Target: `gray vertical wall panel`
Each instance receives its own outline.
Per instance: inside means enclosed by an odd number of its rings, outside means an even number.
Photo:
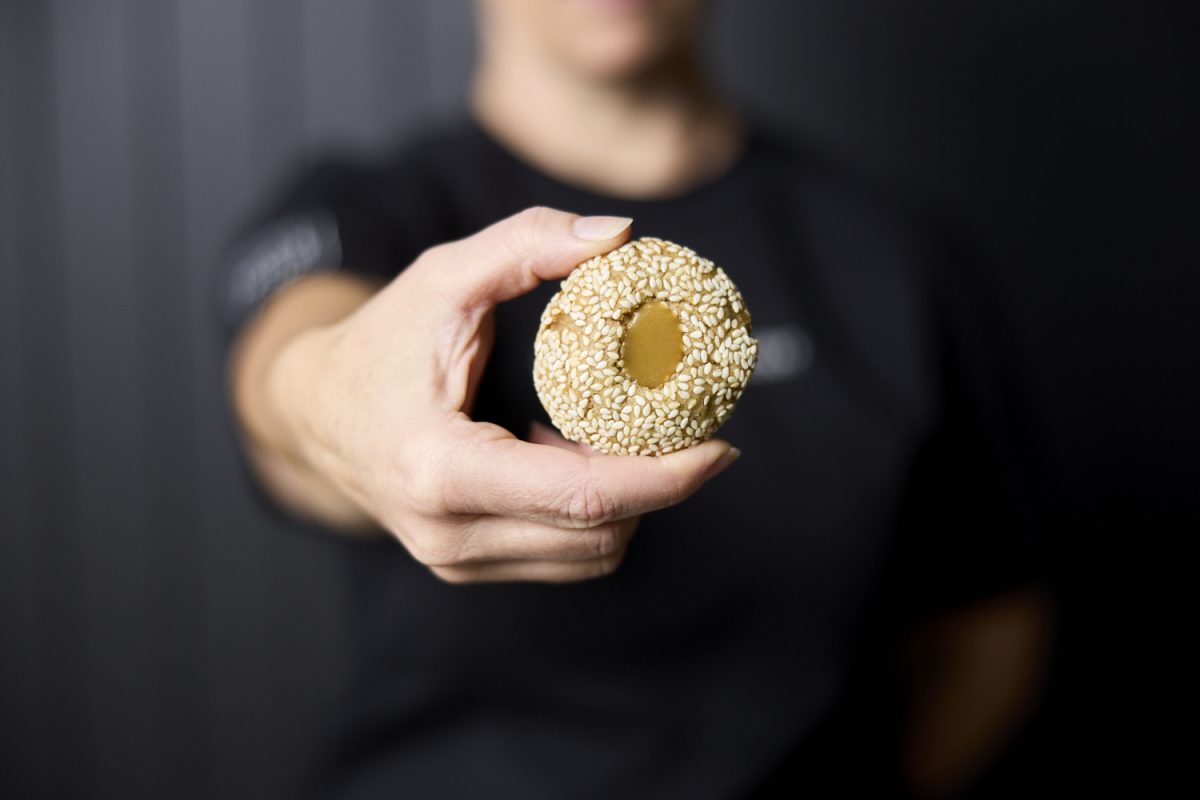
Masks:
[[[292,796],[306,771],[321,715],[327,715],[340,653],[335,631],[340,605],[337,546],[329,537],[306,535],[266,513],[254,499],[237,451],[224,390],[224,347],[217,332],[212,293],[215,269],[225,242],[290,164],[296,163],[303,151],[303,67],[297,59],[300,27],[295,5],[262,6],[222,0],[181,6],[181,95],[183,106],[186,230],[189,241],[189,318],[196,333],[194,356],[198,379],[196,397],[200,471],[197,482],[201,537],[210,581],[207,588],[214,726],[215,792],[218,796]]]
[[[376,128],[386,141],[400,141],[413,134],[427,117],[432,104],[431,88],[432,74],[429,56],[429,30],[433,17],[426,7],[432,1],[397,3],[392,0],[374,0],[368,11],[371,31],[370,47],[371,57],[370,88]]]
[[[446,1],[426,0],[430,21],[428,41],[428,50],[430,83],[429,88],[433,113],[440,117],[452,116],[461,113],[464,108],[469,78],[474,65],[475,42],[474,3],[463,0]]]
[[[80,481],[70,399],[70,368],[75,358],[70,346],[66,300],[67,277],[63,261],[61,211],[58,182],[59,132],[56,119],[52,8],[46,3],[28,0],[11,4],[13,74],[18,76],[11,127],[14,153],[12,180],[19,202],[14,209],[13,255],[17,265],[17,319],[22,332],[19,371],[24,397],[22,425],[33,582],[39,588],[35,599],[36,638],[24,644],[36,654],[38,683],[33,699],[36,711],[16,734],[33,742],[31,762],[19,766],[15,783],[30,785],[49,796],[81,796],[89,785],[93,766],[90,737],[87,636],[82,591],[83,569],[76,498]]]
[[[249,507],[239,521],[251,580],[241,589],[240,596],[260,607],[271,625],[272,638],[256,640],[257,658],[271,690],[260,700],[267,709],[274,741],[261,758],[264,778],[281,787],[306,777],[321,719],[328,719],[335,678],[342,665],[338,635],[343,574],[340,543],[330,536],[306,534],[256,504]],[[347,48],[357,46],[351,39],[318,35],[306,41],[309,23],[327,30],[332,25],[351,31],[365,28],[355,17],[366,10],[360,3],[325,3],[324,18],[310,19],[302,3],[282,0],[275,3],[248,5],[249,45],[248,63],[252,88],[250,158],[259,170],[255,203],[263,201],[265,188],[274,188],[302,167],[312,139],[310,124],[316,118],[309,113],[311,60],[318,57],[328,69],[338,60],[327,49],[338,46],[342,62],[363,67],[368,59],[354,57]],[[351,70],[345,80],[361,80],[366,77]],[[324,46],[325,53],[309,51],[308,43]],[[243,474],[239,474],[244,493],[248,485]],[[227,239],[233,231],[227,229],[218,235]],[[278,106],[267,98],[281,98]]]
[[[303,77],[306,71],[306,54],[304,50],[304,17],[301,4],[295,0],[259,0],[242,4],[246,33],[241,40],[228,42],[230,47],[243,47],[248,71],[249,90],[250,158],[247,179],[257,188],[274,185],[295,163],[304,150],[308,112]]]
[[[199,410],[194,401],[197,377],[192,357],[193,340],[200,333],[190,328],[183,185],[182,134],[179,94],[178,21],[178,0],[126,0],[130,13],[126,13],[131,145],[137,156],[130,177],[131,203],[135,220],[133,260],[141,379],[138,389],[144,399],[142,459],[147,465],[147,538],[150,629],[154,659],[147,681],[155,741],[145,759],[156,797],[201,798],[212,797],[212,723],[209,713],[211,689],[207,680],[206,598],[203,552],[197,518],[199,500],[194,490],[198,470],[194,420]]]
[[[153,606],[148,586],[146,465],[141,461],[145,397],[141,392],[133,243],[133,223],[129,185],[132,157],[126,58],[129,49],[122,8],[64,2],[55,4],[55,67],[58,125],[61,132],[60,183],[64,217],[62,232],[68,280],[67,311],[73,361],[71,397],[78,452],[75,466],[84,477],[79,493],[80,534],[86,567],[83,585],[87,610],[91,716],[96,769],[92,785],[97,795],[149,795],[144,755],[153,751],[152,699],[145,694],[153,661],[147,610]]]
[[[29,766],[39,760],[35,723],[39,710],[38,662],[36,649],[18,643],[33,643],[39,634],[36,615],[35,548],[31,512],[26,430],[28,422],[24,407],[28,400],[24,388],[22,356],[32,345],[22,327],[22,301],[17,249],[18,217],[16,120],[24,111],[18,104],[16,41],[16,13],[10,4],[0,4],[0,651],[0,718],[13,728],[0,732],[0,796],[18,797],[34,791]]]
[[[371,0],[304,0],[300,4],[304,69],[299,78],[305,94],[305,133],[308,152],[327,150],[331,145],[362,147],[373,142],[377,132],[371,92],[373,46]]]
[[[193,340],[192,361],[196,368],[195,419],[198,465],[195,486],[200,544],[207,581],[205,585],[214,763],[214,796],[271,796],[272,785],[260,779],[263,738],[272,734],[263,721],[267,714],[254,688],[271,685],[259,659],[261,633],[271,625],[259,604],[239,593],[252,581],[254,565],[243,556],[247,546],[240,522],[248,506],[229,450],[227,425],[219,412],[225,401],[221,355],[213,340],[212,265],[218,257],[220,237],[247,211],[255,188],[251,183],[250,74],[247,57],[248,37],[244,3],[233,0],[182,4],[178,15],[185,235],[189,326],[200,334]]]

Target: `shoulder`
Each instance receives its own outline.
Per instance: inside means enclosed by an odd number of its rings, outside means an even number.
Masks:
[[[846,281],[871,282],[878,287],[891,286],[919,295],[923,303],[945,304],[947,291],[956,294],[964,282],[975,284],[987,281],[986,258],[980,238],[960,215],[929,197],[885,179],[844,154],[809,137],[775,126],[758,126],[754,135],[757,166],[794,226],[815,258],[830,263]]]
[[[439,123],[404,141],[393,147],[384,166],[395,169],[418,169],[422,167],[430,171],[449,169],[465,159],[476,159],[486,148],[487,141],[476,126],[464,118],[457,118]]]
[[[265,221],[314,211],[335,217],[342,237],[377,240],[385,239],[405,249],[434,242],[453,234],[460,187],[480,146],[472,127],[465,122],[446,122],[418,134],[407,136],[385,150],[372,152],[328,151],[302,163],[264,214]]]
[[[218,288],[222,314],[232,327],[241,322],[274,291],[299,276],[320,269],[335,268],[392,276],[427,247],[455,236],[459,191],[451,188],[476,147],[469,124],[451,122],[393,146],[387,151],[368,154],[333,150],[299,163],[253,215],[237,230],[222,254]]]
[[[365,151],[334,148],[308,156],[292,167],[276,194],[276,203],[265,210],[267,216],[273,215],[278,208],[312,204],[333,204],[366,200],[377,202],[388,194],[436,191],[439,185],[448,181],[460,165],[473,158],[479,144],[471,126],[465,122],[446,122],[419,133],[402,137],[396,143],[379,150]]]
[[[381,157],[366,165],[377,180],[386,183],[399,180],[429,184],[441,183],[451,179],[462,166],[479,158],[481,149],[480,137],[470,123],[464,120],[444,122],[405,139],[394,146]]]
[[[814,138],[779,126],[759,125],[752,136],[760,171],[774,178],[781,196],[793,209],[815,217],[835,231],[870,232],[872,241],[916,252],[935,250],[963,237],[961,223],[946,209],[938,207],[934,201],[886,180],[853,158]]]

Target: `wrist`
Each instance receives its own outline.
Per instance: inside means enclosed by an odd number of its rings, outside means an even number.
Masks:
[[[320,435],[322,414],[319,409],[325,402],[322,377],[329,374],[327,367],[330,340],[335,326],[322,325],[308,328],[298,332],[281,347],[265,372],[263,387],[265,425],[261,433],[264,444],[292,460],[312,465],[311,451],[314,443],[323,439]]]

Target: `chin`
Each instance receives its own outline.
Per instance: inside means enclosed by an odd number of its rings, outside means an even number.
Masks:
[[[656,31],[635,31],[606,36],[602,35],[589,37],[579,42],[568,52],[563,54],[577,71],[594,80],[603,81],[619,81],[633,79],[645,74],[662,62],[676,44],[673,37],[667,37]]]

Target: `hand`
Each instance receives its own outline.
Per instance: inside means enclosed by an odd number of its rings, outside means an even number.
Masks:
[[[293,452],[398,539],[418,561],[449,582],[512,580],[573,581],[609,574],[619,565],[640,514],[681,502],[735,459],[738,452],[719,439],[661,457],[600,455],[544,430],[525,443],[503,428],[469,419],[469,409],[491,346],[493,306],[533,290],[541,281],[565,277],[577,264],[627,241],[630,220],[604,217],[586,218],[538,207],[518,214],[463,240],[441,245],[424,253],[396,279],[340,323],[301,333],[282,351],[269,376],[268,393]]]

